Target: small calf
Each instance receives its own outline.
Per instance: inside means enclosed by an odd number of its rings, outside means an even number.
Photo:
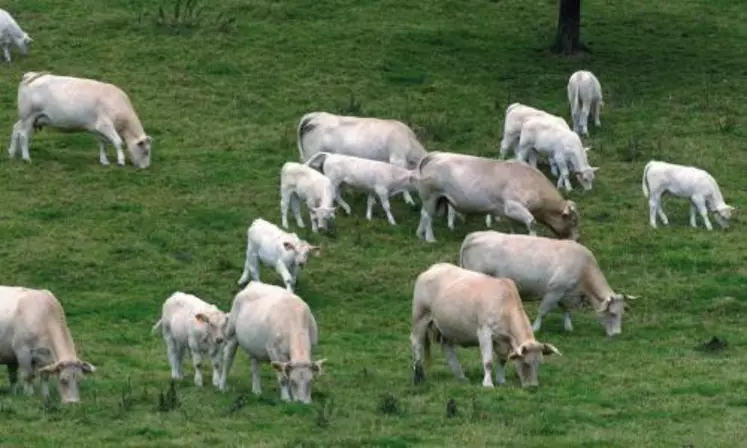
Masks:
[[[397,225],[391,211],[389,197],[407,191],[416,191],[418,178],[416,172],[412,170],[408,170],[386,162],[339,154],[324,152],[318,152],[306,161],[305,165],[319,169],[322,173],[330,179],[336,194],[336,200],[343,208],[347,214],[351,214],[351,208],[341,197],[339,191],[341,184],[346,184],[354,188],[368,193],[366,217],[370,222],[372,218],[372,212],[373,206],[376,201],[375,196],[378,196],[390,224]]]
[[[708,216],[709,211],[713,212],[717,223],[723,228],[728,228],[728,221],[736,208],[725,203],[716,180],[707,171],[694,167],[674,164],[652,160],[645,165],[642,180],[642,190],[645,197],[649,198],[650,224],[652,228],[657,228],[656,219],[657,214],[664,225],[668,225],[668,219],[661,206],[661,197],[663,193],[667,192],[675,196],[690,199],[690,224],[693,228],[697,228],[696,211],[700,214],[708,230],[712,230],[712,226]]]
[[[519,103],[512,103],[506,108],[503,135],[500,145],[499,154],[499,159],[503,160],[512,152],[515,150],[519,142],[522,129],[525,123],[530,119],[536,117],[544,117],[557,122],[558,126],[564,127],[570,129],[566,121],[560,117],[539,109]],[[552,159],[550,163],[552,167]]]
[[[292,208],[298,227],[304,228],[304,224],[300,211],[300,200],[305,201],[308,208],[313,232],[324,231],[333,222],[335,209],[333,202],[337,194],[329,178],[308,166],[294,162],[286,162],[281,169],[281,204],[282,226],[288,229],[288,221],[287,217],[289,205]]]
[[[494,387],[491,373],[494,353],[499,356],[495,377],[498,384],[505,383],[504,366],[508,360],[515,360],[522,387],[538,386],[538,370],[544,355],[561,354],[553,345],[536,341],[516,286],[512,280],[503,278],[494,278],[484,274],[470,271],[448,263],[436,263],[417,277],[413,291],[411,339],[415,382],[423,381],[422,350],[428,358],[430,342],[428,333],[432,332],[439,336],[449,366],[458,379],[465,381],[466,377],[456,356],[456,346],[469,347],[479,346],[484,370],[483,387]]]
[[[247,244],[245,266],[241,277],[237,282],[239,286],[243,286],[249,281],[250,275],[252,280],[259,281],[259,261],[266,265],[274,267],[276,271],[282,278],[287,290],[292,292],[297,281],[300,270],[307,262],[309,254],[313,251],[318,252],[320,248],[300,239],[295,233],[287,233],[275,225],[261,218],[256,218],[247,230]]]
[[[160,331],[167,346],[167,354],[171,369],[171,378],[178,380],[182,379],[182,360],[186,348],[190,351],[195,371],[194,382],[196,386],[202,387],[203,383],[202,369],[202,355],[210,355],[213,372],[211,381],[216,388],[220,383],[222,355],[222,349],[224,342],[224,329],[228,316],[214,305],[208,303],[193,295],[177,291],[170,296],[164,303],[162,309],[162,316],[152,329],[153,334]]]
[[[6,10],[0,9],[0,46],[2,46],[5,60],[9,63],[11,62],[10,49],[10,45],[13,44],[17,47],[22,55],[26,55],[29,45],[33,40],[27,33],[22,30],[15,20]]]
[[[568,98],[570,105],[573,124],[573,130],[580,135],[588,135],[588,118],[591,113],[593,117],[596,128],[601,126],[600,116],[601,108],[604,105],[601,86],[599,81],[592,72],[584,70],[574,72],[569,79],[567,87]]]

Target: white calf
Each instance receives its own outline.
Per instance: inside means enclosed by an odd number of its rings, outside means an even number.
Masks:
[[[33,40],[27,33],[22,30],[15,20],[6,10],[0,9],[0,46],[2,46],[5,60],[9,63],[11,62],[10,49],[10,45],[13,44],[17,47],[22,55],[26,55],[29,45]]]
[[[300,200],[305,201],[308,208],[313,232],[327,229],[328,225],[333,223],[335,208],[333,202],[337,196],[337,192],[329,178],[308,166],[294,162],[286,162],[281,169],[281,206],[282,226],[288,229],[288,221],[287,217],[289,205],[292,208],[298,227],[304,228],[304,224],[300,211]]]
[[[193,295],[176,291],[164,303],[162,309],[162,316],[152,329],[153,334],[160,330],[167,346],[167,354],[171,369],[171,379],[181,380],[182,376],[182,360],[186,348],[191,352],[195,373],[194,380],[195,386],[202,387],[203,383],[203,378],[201,370],[203,354],[210,356],[213,371],[212,376],[212,384],[218,388],[220,381],[222,354],[222,349],[224,341],[224,329],[228,316],[214,305],[208,303]]]
[[[288,291],[292,291],[296,283],[301,269],[307,263],[309,252],[314,251],[318,252],[320,248],[300,239],[295,233],[287,233],[275,225],[261,218],[256,218],[247,230],[247,244],[245,266],[241,277],[237,283],[242,286],[249,282],[250,275],[252,280],[259,281],[259,261],[266,265],[273,266],[282,279]]]
[[[645,165],[642,180],[642,189],[644,196],[649,198],[650,224],[652,228],[657,228],[656,219],[657,214],[664,225],[668,225],[668,219],[661,206],[661,195],[666,192],[678,197],[689,198],[691,203],[690,208],[690,225],[696,229],[696,209],[702,218],[708,231],[713,229],[708,217],[708,211],[712,211],[719,225],[723,228],[728,227],[728,221],[736,208],[725,203],[716,180],[707,171],[691,166],[686,166],[657,161],[650,161]]]

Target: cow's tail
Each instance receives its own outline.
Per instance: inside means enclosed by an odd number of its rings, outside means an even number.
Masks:
[[[651,165],[651,162],[648,162],[645,166],[643,171],[642,182],[642,190],[644,197],[648,198],[649,197],[649,193],[647,177],[647,173]]]
[[[297,145],[299,153],[300,161],[304,163],[305,157],[303,145],[303,139],[304,135],[314,129],[315,125],[312,123],[317,114],[316,112],[312,112],[304,115],[300,120],[297,129]]]
[[[162,330],[163,323],[163,320],[161,319],[160,318],[152,328],[151,333],[153,335],[158,334],[156,333]]]
[[[579,83],[577,79],[573,79],[569,84],[568,88],[569,100],[571,104],[572,114],[575,117],[579,112],[581,108],[580,88]]]
[[[422,169],[432,160],[433,156],[434,156],[440,153],[437,152],[431,152],[424,156],[418,163],[416,167],[417,172],[418,176],[422,176]]]

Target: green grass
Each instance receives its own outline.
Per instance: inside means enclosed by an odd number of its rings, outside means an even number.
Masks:
[[[44,130],[31,140],[31,164],[0,156],[0,268],[2,283],[51,289],[63,303],[80,356],[98,366],[97,374],[82,384],[82,406],[44,408],[41,399],[0,394],[0,444],[4,446],[390,446],[697,446],[739,446],[747,435],[747,355],[744,324],[747,248],[741,209],[728,231],[688,228],[686,200],[664,199],[671,226],[653,232],[639,184],[644,163],[653,158],[703,167],[716,175],[727,202],[743,209],[745,202],[745,51],[747,12],[738,2],[684,0],[672,2],[584,0],[583,40],[596,51],[592,55],[565,58],[549,54],[556,12],[555,1],[435,1],[426,2],[323,0],[213,2],[195,27],[154,26],[157,2],[142,0],[13,0],[4,6],[35,39],[30,55],[0,68],[0,122],[8,138],[15,118],[16,85],[25,71],[43,70],[110,81],[128,90],[147,131],[157,139],[151,169],[100,167],[94,137]],[[438,260],[456,262],[460,243],[468,232],[484,228],[481,215],[449,232],[442,217],[435,225],[437,244],[428,245],[415,237],[419,213],[398,198],[392,201],[398,226],[389,226],[379,208],[371,224],[364,219],[365,197],[352,200],[354,216],[339,216],[337,238],[300,233],[324,249],[303,271],[297,293],[308,301],[320,325],[321,341],[314,357],[327,357],[326,373],[315,382],[312,406],[281,404],[273,371],[263,368],[263,397],[252,397],[247,357],[238,353],[226,393],[193,387],[190,368],[176,390],[181,406],[171,412],[158,411],[159,392],[169,389],[169,370],[162,340],[149,334],[163,301],[175,290],[188,290],[229,310],[243,262],[246,226],[257,216],[279,223],[278,169],[286,160],[297,160],[294,129],[302,114],[314,110],[397,118],[412,124],[428,148],[495,157],[506,105],[517,100],[569,118],[565,89],[568,76],[581,67],[594,71],[602,82],[606,102],[600,130],[591,129],[591,164],[601,167],[593,191],[569,194],[581,206],[583,242],[594,251],[611,284],[617,291],[641,296],[624,319],[623,336],[609,341],[589,310],[574,314],[575,332],[563,333],[560,313],[551,314],[537,338],[556,344],[565,356],[547,358],[536,394],[522,390],[511,365],[506,386],[483,391],[477,349],[459,351],[471,383],[456,382],[437,349],[424,386],[411,386],[409,331],[412,286],[416,275]],[[707,355],[694,348],[715,335],[727,339],[729,346],[721,355]],[[262,279],[279,285],[275,272],[263,268]],[[446,417],[446,403],[453,397],[458,414]],[[526,310],[534,319],[537,302],[529,302]]]

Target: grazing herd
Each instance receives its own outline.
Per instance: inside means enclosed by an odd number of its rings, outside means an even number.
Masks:
[[[312,361],[312,351],[319,341],[319,330],[311,308],[294,291],[302,267],[322,250],[289,231],[288,211],[292,211],[297,228],[305,227],[301,208],[307,208],[312,232],[324,232],[334,227],[337,204],[351,215],[351,207],[341,196],[343,184],[367,195],[366,219],[370,220],[377,198],[391,225],[397,225],[388,200],[401,193],[406,203],[415,205],[412,193],[417,193],[422,203],[416,236],[434,243],[433,219],[445,210],[449,229],[454,229],[455,216],[484,215],[488,228],[494,220],[507,220],[512,232],[478,231],[466,235],[459,251],[459,264],[435,263],[416,277],[413,291],[411,341],[413,378],[416,383],[424,380],[423,357],[428,356],[432,339],[442,345],[447,363],[457,378],[466,379],[456,355],[456,347],[479,347],[484,370],[483,387],[506,383],[504,365],[513,359],[522,386],[537,386],[543,355],[561,355],[554,345],[534,339],[548,313],[558,306],[564,314],[564,329],[572,332],[571,311],[583,298],[590,303],[607,336],[620,335],[627,301],[635,297],[617,292],[609,285],[593,253],[580,243],[580,206],[562,196],[560,188],[570,191],[572,178],[586,190],[591,190],[598,168],[590,165],[582,137],[587,136],[589,116],[599,128],[603,101],[601,84],[590,71],[578,71],[570,77],[567,88],[573,128],[563,118],[518,102],[507,106],[498,159],[446,152],[427,152],[411,128],[397,120],[313,112],[302,116],[296,129],[300,162],[288,161],[279,169],[281,227],[258,216],[248,228],[244,269],[238,282],[241,288],[227,313],[193,295],[177,291],[163,302],[161,316],[151,331],[163,335],[172,379],[182,379],[182,358],[188,349],[192,359],[195,386],[203,386],[202,359],[210,358],[213,386],[226,391],[228,376],[239,345],[251,359],[253,393],[261,394],[260,365],[268,362],[276,372],[282,399],[310,403],[312,378],[321,373],[325,359]],[[18,120],[13,126],[8,152],[12,158],[20,151],[23,159],[30,162],[29,141],[33,133],[44,127],[93,133],[99,141],[100,164],[107,165],[106,144],[115,146],[118,165],[125,166],[125,145],[135,166],[144,169],[150,165],[153,139],[147,135],[127,94],[117,86],[99,81],[41,72],[25,72],[18,87]],[[79,402],[78,384],[83,375],[96,371],[92,365],[79,359],[60,303],[50,291],[0,286],[0,363],[7,365],[12,390],[18,390],[19,369],[25,392],[31,395],[36,374],[41,377],[42,393],[47,397],[49,375],[58,375],[60,395],[65,402]],[[709,211],[723,228],[736,208],[726,204],[713,176],[697,168],[651,160],[643,170],[642,191],[649,201],[650,225],[655,228],[657,216],[665,226],[669,222],[660,204],[664,192],[691,199],[690,222],[696,228],[696,211],[710,231]],[[25,52],[31,39],[6,12],[0,9],[0,39],[8,63],[10,42]],[[283,287],[260,282],[260,263],[274,269],[282,280]],[[532,325],[521,301],[533,297],[541,298],[538,315]],[[546,157],[556,184],[536,168],[539,158]],[[537,222],[547,227],[557,238],[537,236]],[[524,226],[528,235],[512,234],[516,225]],[[513,151],[516,160],[505,160]]]

